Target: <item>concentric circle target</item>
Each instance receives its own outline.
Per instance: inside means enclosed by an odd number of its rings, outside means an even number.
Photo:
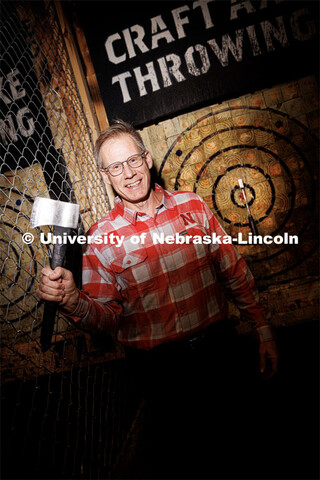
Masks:
[[[27,334],[39,328],[40,322],[34,321],[38,319],[36,289],[36,281],[40,265],[44,266],[49,253],[46,245],[44,250],[39,238],[42,230],[38,228],[33,231],[35,237],[34,242],[28,245],[23,243],[22,236],[29,230],[31,209],[33,204],[33,198],[21,192],[13,187],[9,188],[4,187],[0,193],[5,206],[1,224],[1,239],[0,243],[1,261],[1,302],[0,306],[1,316],[1,336],[4,343],[22,332]],[[45,236],[48,231],[44,231]]]
[[[265,274],[264,279],[272,278],[282,274],[296,266],[313,252],[316,240],[311,231],[315,209],[315,179],[317,175],[316,163],[319,141],[304,124],[284,113],[270,108],[262,108],[251,106],[225,107],[200,117],[179,134],[167,152],[161,165],[160,172],[168,189],[194,191],[204,198],[227,232],[234,237],[240,232],[247,238],[249,230],[248,214],[239,184],[239,178],[243,182],[250,211],[255,221],[259,234],[275,236],[286,232],[291,235],[298,235],[300,245],[308,237],[301,254],[288,249],[288,245],[256,246],[251,256],[251,263],[260,263],[270,260],[277,264],[270,275]]]

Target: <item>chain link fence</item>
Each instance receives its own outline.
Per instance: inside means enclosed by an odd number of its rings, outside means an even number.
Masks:
[[[56,318],[51,348],[46,352],[42,352],[39,341],[44,304],[39,303],[35,293],[43,267],[50,264],[52,245],[43,241],[53,229],[51,225],[30,230],[30,217],[35,197],[39,196],[80,204],[81,219],[77,233],[85,233],[91,225],[109,209],[109,202],[93,157],[93,141],[57,18],[54,3],[49,1],[3,2],[1,8],[1,112],[0,121],[1,155],[1,327],[3,447],[3,478],[109,478],[135,413],[137,405],[125,381],[123,353],[111,337],[98,338],[78,329],[61,316]],[[82,250],[79,246],[69,247],[65,266],[73,271],[80,287]]]

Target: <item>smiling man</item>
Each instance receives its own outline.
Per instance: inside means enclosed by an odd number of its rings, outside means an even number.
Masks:
[[[118,339],[125,348],[134,374],[139,373],[137,380],[151,406],[150,423],[158,441],[153,442],[152,455],[159,455],[166,439],[166,457],[179,468],[184,460],[194,458],[194,465],[198,465],[200,456],[204,465],[211,454],[205,455],[206,445],[198,439],[200,434],[204,440],[203,430],[216,432],[218,440],[213,448],[224,448],[231,416],[226,419],[221,413],[233,398],[235,391],[231,386],[237,362],[234,331],[227,320],[227,294],[231,297],[240,310],[242,319],[250,323],[259,342],[260,372],[264,371],[269,359],[271,376],[276,372],[278,356],[275,342],[263,308],[259,302],[253,278],[245,262],[231,244],[154,243],[153,236],[157,234],[186,236],[225,235],[224,231],[201,197],[191,192],[169,192],[151,183],[152,157],[145,148],[140,136],[130,124],[119,121],[100,134],[96,144],[96,155],[99,168],[105,183],[112,185],[117,195],[114,208],[90,229],[89,236],[117,235],[124,239],[121,245],[90,243],[83,259],[83,290],[77,290],[71,272],[59,267],[53,272],[46,266],[38,291],[39,299],[57,302],[62,312],[81,326],[97,331],[117,331]],[[133,236],[143,238],[143,242],[132,242]],[[212,384],[216,390],[212,397]],[[217,427],[222,417],[224,423]]]
[[[127,208],[147,213],[151,217],[154,215],[155,209],[161,198],[161,194],[150,188],[151,186],[151,177],[150,170],[153,164],[150,153],[141,146],[139,146],[131,136],[123,135],[122,137],[112,138],[107,141],[102,135],[100,140],[97,145],[101,142],[101,146],[99,156],[102,160],[102,167],[100,171],[105,182],[112,186],[122,200],[123,205]],[[131,155],[124,161],[114,161],[114,159],[125,158],[130,153]]]

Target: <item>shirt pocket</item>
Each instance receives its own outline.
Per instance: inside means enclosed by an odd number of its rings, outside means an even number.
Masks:
[[[147,250],[143,248],[123,255],[119,254],[110,265],[117,279],[118,283],[122,289],[131,289],[141,291],[153,287],[153,280],[151,277],[151,271],[149,266]]]
[[[210,252],[209,245],[203,241],[203,237],[207,236],[208,234],[204,227],[200,225],[197,224],[189,226],[186,226],[184,231],[180,232],[180,236],[185,237],[191,236],[191,240],[189,244],[187,243],[183,246],[186,250],[187,259],[192,265],[196,267],[199,265],[209,265],[210,261]]]

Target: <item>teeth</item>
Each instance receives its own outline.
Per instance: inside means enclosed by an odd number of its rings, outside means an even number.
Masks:
[[[128,184],[127,187],[131,187],[136,186],[140,183],[141,180],[139,180],[131,184]]]

